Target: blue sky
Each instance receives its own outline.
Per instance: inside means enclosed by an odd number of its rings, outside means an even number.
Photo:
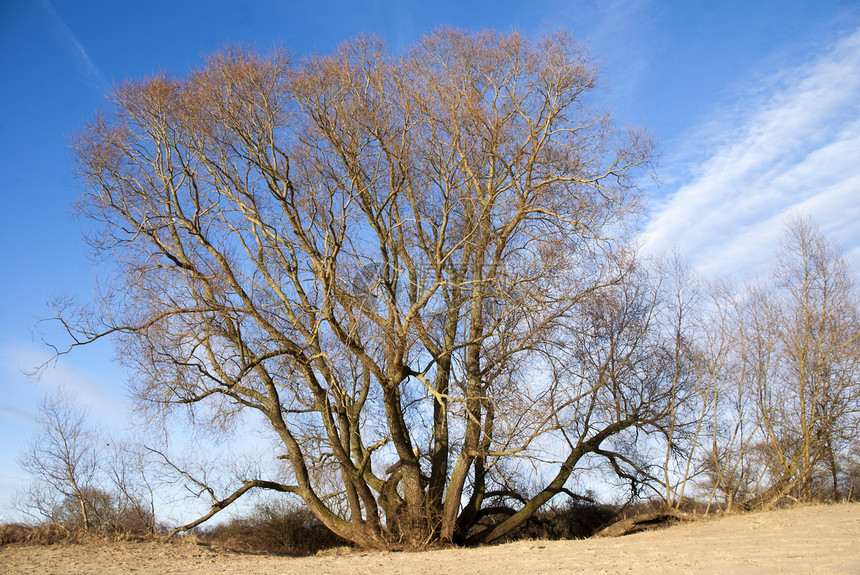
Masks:
[[[80,235],[87,224],[72,213],[79,192],[70,167],[67,139],[103,102],[112,82],[162,71],[182,75],[201,61],[201,56],[229,43],[251,44],[263,50],[280,43],[299,53],[324,52],[361,32],[382,35],[396,51],[438,25],[516,30],[531,36],[561,27],[586,43],[602,65],[605,89],[596,96],[619,122],[647,125],[661,142],[660,186],[646,181],[651,212],[643,230],[647,250],[658,251],[677,244],[704,274],[746,274],[764,269],[776,245],[784,216],[797,210],[814,216],[826,232],[857,254],[860,239],[860,5],[855,1],[660,1],[656,0],[437,2],[377,1],[307,2],[279,0],[241,1],[0,0],[0,149],[0,253],[4,273],[0,289],[0,516],[10,517],[9,496],[22,479],[15,458],[35,430],[34,419],[42,393],[59,384],[72,389],[106,428],[121,428],[127,415],[123,372],[112,364],[113,349],[102,344],[66,357],[35,382],[22,373],[48,358],[48,349],[31,333],[38,318],[51,313],[45,303],[53,294],[68,293],[87,299],[98,271]]]

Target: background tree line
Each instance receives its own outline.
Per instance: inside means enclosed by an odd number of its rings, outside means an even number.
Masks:
[[[97,301],[87,305],[59,304],[56,315],[77,346],[111,334],[133,374],[131,392],[156,422],[178,417],[228,434],[244,412],[254,412],[273,438],[271,465],[247,470],[220,487],[155,445],[147,452],[186,486],[212,499],[210,513],[178,529],[191,529],[251,491],[291,494],[332,532],[359,545],[378,547],[496,541],[525,526],[555,496],[589,500],[597,486],[605,495],[658,498],[675,507],[693,498],[726,507],[763,507],[784,499],[851,498],[858,472],[858,302],[855,281],[844,257],[809,221],[792,220],[770,276],[742,287],[704,285],[677,257],[655,262],[638,254],[635,232],[643,214],[637,180],[653,163],[653,143],[646,131],[619,125],[588,101],[598,84],[597,67],[583,48],[561,33],[533,41],[520,36],[440,30],[396,57],[375,39],[359,38],[329,55],[301,58],[226,48],[185,78],[158,76],[117,86],[107,109],[83,128],[72,146],[85,189],[79,208],[97,224],[92,245],[113,267]],[[77,488],[70,498],[90,517]]]

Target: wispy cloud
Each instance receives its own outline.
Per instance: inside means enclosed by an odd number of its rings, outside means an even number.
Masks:
[[[67,52],[74,58],[81,70],[83,78],[91,87],[103,93],[109,88],[110,84],[93,61],[86,50],[71,29],[57,12],[49,0],[39,0],[42,6],[48,14],[53,24],[57,29]]]
[[[21,408],[22,407],[2,402],[0,402],[0,420],[6,419],[17,424],[32,426],[37,425],[37,419],[33,413]]]
[[[38,386],[29,387],[26,373],[49,361],[51,357],[47,351],[33,344],[19,340],[0,345],[0,375],[9,393],[5,396],[0,404],[0,418],[7,419],[20,423],[30,423],[35,415],[40,396],[53,389],[63,388],[73,393],[84,406],[99,420],[108,425],[119,427],[125,424],[129,407],[125,398],[96,374],[88,371],[70,366],[61,359],[46,366],[37,377]],[[16,390],[11,389],[13,385],[23,386]]]
[[[558,29],[569,31],[577,41],[586,43],[601,68],[601,81],[604,86],[611,87],[611,93],[602,94],[606,99],[617,98],[627,99],[633,98],[653,56],[659,39],[653,36],[655,17],[652,10],[653,0],[607,0],[596,2],[563,0],[556,3],[556,9],[551,18],[544,21],[542,28],[531,31],[536,34]]]
[[[765,264],[774,251],[786,214],[801,212],[815,218],[826,233],[852,248],[860,245],[860,113],[860,29],[835,42],[803,64],[791,66],[756,83],[727,110],[714,117],[681,143],[680,149],[669,150],[667,163],[669,197],[656,208],[645,235],[647,249],[663,250],[677,243],[703,273],[748,272]]]

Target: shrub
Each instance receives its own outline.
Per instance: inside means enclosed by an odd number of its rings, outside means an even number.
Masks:
[[[511,539],[521,539],[530,538],[555,540],[560,539],[581,539],[590,537],[603,527],[620,518],[623,510],[615,505],[594,503],[585,501],[571,500],[562,505],[550,507],[535,514],[529,522],[524,525],[522,529],[512,534]]]
[[[347,541],[339,537],[327,528],[306,508],[282,502],[266,502],[256,506],[247,517],[237,518],[200,533],[201,539],[235,550],[246,552],[297,556],[311,555],[328,548],[348,545]]]

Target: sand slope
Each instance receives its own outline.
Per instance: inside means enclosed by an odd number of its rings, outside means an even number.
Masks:
[[[808,507],[713,519],[612,539],[569,541],[525,541],[500,546],[415,553],[363,552],[308,558],[289,558],[238,554],[194,544],[120,543],[116,544],[49,546],[10,545],[0,548],[0,574],[119,574],[158,575],[170,573],[187,573],[224,575],[349,574],[396,575],[409,574],[588,573],[717,573],[722,574],[809,573],[860,574],[860,503]]]

